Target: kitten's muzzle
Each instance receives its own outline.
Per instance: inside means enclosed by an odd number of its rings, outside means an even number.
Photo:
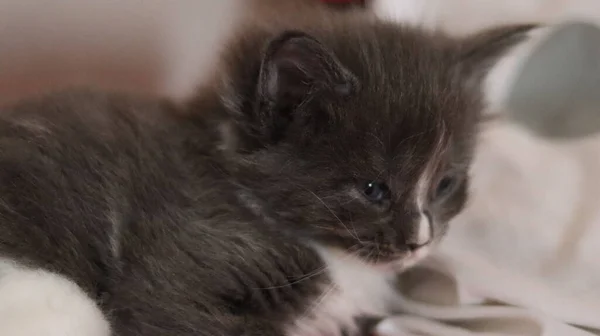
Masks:
[[[419,219],[416,224],[416,228],[406,243],[409,250],[414,251],[431,243],[433,239],[433,219],[428,211],[421,212],[421,214]]]

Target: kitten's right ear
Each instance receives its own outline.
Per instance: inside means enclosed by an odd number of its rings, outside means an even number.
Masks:
[[[465,79],[468,85],[475,87],[479,87],[483,78],[487,75],[489,71],[496,63],[501,58],[510,50],[530,37],[530,33],[540,26],[533,24],[523,24],[519,25],[509,25],[492,28],[476,34],[465,39],[460,45],[458,52],[458,68],[461,74],[461,77]]]
[[[334,53],[313,37],[302,32],[294,31],[287,31],[269,43],[263,56],[257,84],[255,117],[260,123],[263,135],[269,135],[275,137],[293,120],[301,118],[306,119],[315,117],[307,114],[323,112],[318,109],[307,108],[303,109],[300,107],[325,101],[336,96],[343,96],[351,94],[358,87],[358,82],[355,76],[339,62]]]

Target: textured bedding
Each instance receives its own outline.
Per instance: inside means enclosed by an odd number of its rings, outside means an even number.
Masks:
[[[535,65],[528,61],[550,33],[546,31],[539,39],[520,48],[493,72],[488,81],[488,93],[492,110],[503,114],[501,119],[485,126],[473,169],[473,194],[469,206],[452,224],[448,237],[433,258],[400,276],[399,287],[405,299],[396,307],[400,313],[379,326],[380,335],[430,335],[434,336],[495,335],[571,336],[600,334],[600,136],[594,120],[600,113],[600,86],[585,84],[588,78],[600,84],[600,51],[597,37],[579,34],[568,43],[549,40],[554,45],[544,72],[533,80],[524,81],[518,77]],[[600,23],[600,4],[596,1],[571,1],[517,0],[513,1],[425,0],[420,1],[378,0],[372,5],[378,15],[431,28],[443,28],[457,34],[465,34],[496,23],[535,20],[551,24],[550,31],[562,29],[554,23],[576,19],[583,22]],[[594,128],[567,140],[539,136],[518,121],[537,119],[539,126],[544,126],[541,118],[552,118],[551,124],[575,129]],[[519,81],[528,83],[530,92],[516,92],[529,103],[510,110],[511,91]],[[546,100],[562,109],[538,116],[533,114]]]
[[[399,287],[405,300],[398,303],[397,310],[403,313],[380,325],[382,335],[536,335],[543,336],[600,335],[600,264],[597,259],[600,254],[600,196],[600,135],[567,142],[555,142],[535,136],[525,129],[511,123],[498,123],[485,130],[474,168],[474,193],[472,202],[465,212],[452,223],[452,229],[436,255],[426,262],[407,272],[400,278]]]

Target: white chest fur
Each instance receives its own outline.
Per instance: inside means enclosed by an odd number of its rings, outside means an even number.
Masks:
[[[341,253],[321,248],[317,248],[327,266],[327,272],[332,281],[332,286],[324,286],[322,295],[316,300],[312,304],[305,314],[294,321],[288,328],[286,332],[286,336],[312,336],[316,335],[331,336],[339,336],[345,328],[351,333],[355,328],[354,319],[362,315],[384,315],[388,309],[388,303],[397,295],[391,284],[391,273],[382,271]]]

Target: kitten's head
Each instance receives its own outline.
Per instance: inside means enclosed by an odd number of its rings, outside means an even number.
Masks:
[[[228,54],[229,73],[219,94],[230,115],[222,130],[224,149],[230,159],[232,172],[238,184],[238,197],[253,211],[284,234],[292,234],[318,246],[353,253],[371,263],[402,267],[421,255],[445,233],[448,221],[464,207],[468,191],[468,172],[482,107],[479,84],[485,72],[503,52],[526,36],[530,26],[514,26],[495,29],[473,37],[456,40],[387,24],[360,21],[349,24],[331,24],[325,29],[311,29],[246,35]]]

